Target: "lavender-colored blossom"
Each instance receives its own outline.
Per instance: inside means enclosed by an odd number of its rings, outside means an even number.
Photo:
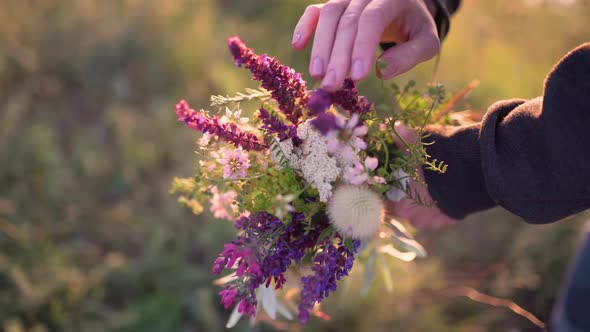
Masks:
[[[355,186],[359,186],[363,184],[369,180],[369,175],[361,163],[357,159],[352,167],[347,168],[343,173],[343,179],[347,182]]]
[[[335,115],[331,113],[325,112],[316,116],[311,122],[312,126],[320,132],[324,137],[331,131],[338,129],[337,119]]]
[[[353,265],[354,259],[354,255],[360,245],[360,241],[354,239],[352,251],[347,248],[344,244],[341,236],[337,233],[337,237],[340,237],[340,242],[336,245],[330,237],[324,241],[321,247],[321,252],[315,256],[312,268],[313,274],[308,276],[302,277],[301,281],[303,285],[299,307],[299,318],[300,322],[305,323],[308,321],[310,312],[315,304],[320,302],[329,295],[330,292],[335,292],[337,288],[336,282],[344,276],[347,276]]]
[[[254,80],[260,81],[263,88],[271,92],[271,96],[278,102],[279,108],[293,124],[298,125],[308,98],[306,84],[299,73],[296,73],[294,69],[280,64],[276,59],[265,54],[260,56],[256,54],[242,42],[240,38],[236,36],[228,38],[227,42],[235,63],[239,68],[243,65],[252,72]]]
[[[273,280],[277,289],[282,287],[286,281],[284,274],[291,264],[299,262],[311,249],[316,247],[323,231],[330,226],[328,219],[323,217],[314,222],[314,226],[311,230],[307,228],[304,213],[291,213],[291,222],[285,226],[277,217],[264,211],[242,216],[235,221],[235,227],[240,231],[240,235],[233,241],[225,245],[224,249],[215,262],[213,272],[218,274],[225,268],[236,268],[237,281],[230,283],[224,291],[220,292],[222,304],[227,307],[239,302],[238,311],[245,315],[254,315],[256,304],[256,289],[265,283],[268,287]]]
[[[324,113],[332,104],[331,94],[327,90],[321,89],[314,90],[311,94],[308,100],[307,106],[310,111],[311,115],[318,115]]]
[[[235,227],[242,231],[240,235],[233,241],[224,245],[224,249],[215,261],[213,269],[213,273],[218,274],[225,268],[229,269],[236,268],[237,281],[228,285],[226,289],[229,292],[220,293],[224,306],[231,306],[234,302],[239,302],[238,311],[242,314],[251,317],[255,315],[257,302],[256,297],[256,290],[266,279],[261,264],[263,260],[264,249],[266,244],[263,239],[265,234],[274,232],[280,228],[283,224],[277,218],[263,211],[258,213],[242,215],[235,223]],[[237,294],[229,291],[236,287],[240,290]]]
[[[225,309],[229,309],[235,301],[236,296],[238,295],[239,291],[236,285],[231,285],[231,286],[219,292],[219,294],[221,297],[221,301],[224,306]]]
[[[292,139],[294,144],[297,145],[301,144],[301,139],[297,135],[297,130],[295,125],[287,125],[282,122],[278,117],[272,115],[264,108],[260,108],[258,115],[258,117],[262,122],[261,129],[265,130],[268,134],[276,134],[280,142],[284,141],[288,139]]]
[[[184,122],[188,127],[202,132],[208,134],[215,135],[232,144],[237,147],[241,147],[245,150],[263,150],[268,147],[258,139],[258,137],[251,133],[244,132],[234,123],[223,123],[217,116],[209,117],[203,111],[197,112],[189,106],[189,105],[184,99],[176,105],[176,111],[178,118],[178,120]]]
[[[307,107],[312,115],[318,115],[323,113],[333,104],[339,106],[352,114],[357,114],[362,115],[371,112],[372,108],[372,104],[368,101],[366,97],[358,95],[358,90],[355,83],[350,79],[346,79],[342,89],[334,92],[327,92],[326,90],[320,89],[315,90],[311,93],[307,103]]]

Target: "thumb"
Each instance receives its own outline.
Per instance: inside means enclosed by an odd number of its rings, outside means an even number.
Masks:
[[[379,59],[386,62],[388,65],[384,70],[377,69],[377,77],[384,79],[390,79],[411,69],[420,63],[428,60],[435,56],[438,52],[440,47],[440,41],[434,29],[425,29],[409,40],[393,47],[389,49],[381,55]]]

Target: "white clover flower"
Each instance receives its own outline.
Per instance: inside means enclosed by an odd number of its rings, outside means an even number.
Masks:
[[[384,203],[379,195],[365,186],[360,186],[342,185],[337,187],[328,204],[327,210],[330,221],[337,230],[344,235],[352,238],[364,240],[372,237],[377,232],[384,217]]]

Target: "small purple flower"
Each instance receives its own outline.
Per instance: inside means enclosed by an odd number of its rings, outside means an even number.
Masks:
[[[333,103],[340,106],[351,113],[364,114],[370,112],[372,108],[372,104],[364,97],[359,97],[357,88],[355,83],[351,79],[347,79],[344,81],[344,85],[341,90],[331,93],[331,99]]]
[[[337,120],[336,116],[331,113],[325,112],[321,113],[312,120],[311,121],[312,126],[319,131],[323,136],[327,135],[331,131],[338,129]]]
[[[188,127],[206,134],[216,135],[237,147],[241,147],[245,150],[264,150],[268,147],[263,143],[252,133],[243,132],[235,123],[224,123],[216,116],[209,118],[203,111],[197,112],[189,106],[189,104],[184,100],[182,100],[176,104],[176,111],[179,121],[184,122]]]
[[[221,301],[224,306],[225,309],[229,309],[233,304],[235,301],[236,296],[238,295],[238,291],[237,287],[234,286],[236,285],[231,285],[231,286],[219,292],[219,294],[221,297]]]
[[[323,113],[332,105],[332,101],[331,96],[329,92],[323,89],[318,89],[313,91],[307,102],[307,106],[310,111],[311,115],[318,115]]]

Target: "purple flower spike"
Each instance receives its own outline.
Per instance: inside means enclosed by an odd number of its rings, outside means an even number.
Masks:
[[[310,111],[311,115],[318,115],[325,112],[332,104],[330,93],[323,89],[317,89],[311,93],[311,95],[308,101],[307,106]]]
[[[216,116],[209,118],[203,111],[197,112],[189,106],[189,105],[184,99],[176,105],[176,111],[179,121],[184,122],[188,127],[201,132],[216,135],[237,147],[241,147],[245,150],[264,150],[268,147],[253,134],[244,132],[234,123],[221,123],[220,119]]]
[[[265,54],[260,56],[255,54],[252,49],[248,48],[238,36],[228,38],[227,42],[235,64],[240,67],[243,65],[252,72],[254,80],[260,81],[263,88],[271,92],[271,96],[278,102],[280,110],[286,115],[288,120],[297,125],[303,113],[303,109],[307,103],[307,95],[306,82],[301,78],[301,74],[295,72],[295,70],[279,63],[276,59]]]
[[[330,225],[327,217],[322,218],[315,223],[313,229],[309,230],[304,222],[306,216],[301,213],[292,213],[290,223],[286,226],[276,217],[264,211],[260,211],[249,215],[240,217],[235,223],[235,227],[240,231],[240,235],[233,241],[225,245],[224,249],[217,259],[214,265],[214,273],[220,273],[223,268],[236,268],[237,279],[226,286],[226,289],[220,292],[221,300],[225,307],[238,303],[238,311],[247,316],[255,315],[256,302],[256,289],[265,283],[267,287],[274,280],[277,289],[282,288],[286,281],[284,274],[292,263],[300,262],[307,253],[316,248],[321,235]],[[352,266],[354,256],[340,243],[337,247],[332,244],[333,238],[329,237],[318,243],[324,251],[316,256],[313,270],[315,274],[309,277],[308,283],[317,282],[317,286],[323,289],[335,290],[335,283],[342,275],[346,275]],[[319,293],[308,286],[306,293],[302,292],[301,317],[308,317],[310,309],[316,301],[321,301],[322,297],[318,295],[327,296],[328,292],[323,290]]]
[[[364,97],[359,97],[355,82],[350,79],[345,79],[344,85],[342,89],[331,94],[332,102],[337,105],[341,106],[343,109],[347,110],[352,113],[362,114],[369,113],[372,108],[372,104]]]
[[[344,276],[347,276],[352,267],[354,260],[354,255],[360,245],[360,241],[354,239],[352,252],[344,245],[340,236],[340,243],[336,246],[331,239],[326,239],[323,244],[321,252],[317,254],[314,260],[314,264],[312,267],[313,275],[302,277],[301,281],[303,285],[299,307],[299,318],[300,322],[305,323],[308,321],[311,311],[316,302],[320,302],[329,295],[330,292],[335,292],[337,288],[336,282]]]
[[[292,139],[294,144],[298,146],[301,142],[301,139],[297,135],[297,131],[295,125],[287,125],[282,122],[278,117],[271,115],[265,108],[260,108],[259,112],[258,117],[262,122],[261,129],[265,130],[268,134],[276,134],[280,141],[284,141],[288,139]]]

